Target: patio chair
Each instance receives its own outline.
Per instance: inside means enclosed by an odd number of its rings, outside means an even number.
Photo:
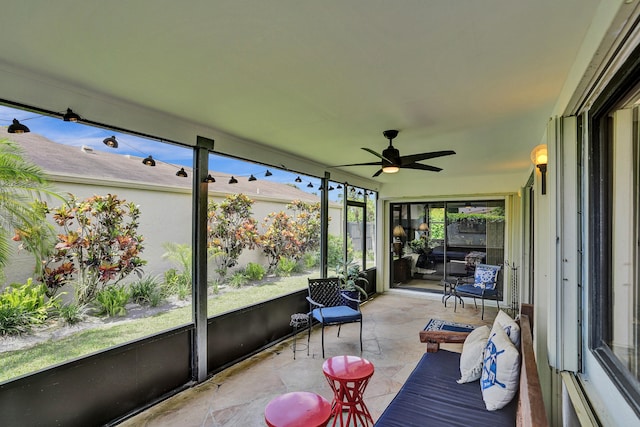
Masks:
[[[496,300],[499,310],[499,301],[502,297],[497,286],[498,276],[502,266],[483,264],[478,264],[475,269],[474,276],[474,284],[462,284],[454,286],[454,312],[456,311],[458,298],[459,298],[464,308],[464,303],[460,297],[473,297],[475,307],[477,308],[476,298],[481,298],[482,310],[481,319],[484,319],[484,299]]]
[[[349,297],[341,293],[341,283],[339,277],[330,278],[308,279],[308,290],[309,294],[307,298],[310,305],[310,318],[315,320],[322,324],[322,357],[325,358],[324,345],[324,327],[328,325],[338,325],[338,332],[337,336],[339,337],[340,329],[342,324],[360,322],[360,346],[362,352],[362,315],[359,308],[360,300]],[[346,301],[356,302],[357,310],[346,305]],[[308,345],[310,341],[311,327],[309,327],[308,340]]]

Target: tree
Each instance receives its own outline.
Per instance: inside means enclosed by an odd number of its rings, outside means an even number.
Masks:
[[[296,251],[294,254],[294,259],[298,260],[302,258],[304,254],[310,252],[319,248],[320,238],[321,217],[320,210],[320,203],[309,203],[298,200],[295,200],[286,206],[294,212],[293,225],[293,229],[295,237]]]
[[[80,201],[72,194],[66,203],[51,211],[56,224],[64,231],[58,235],[58,241],[45,265],[42,280],[47,287],[50,296],[55,294],[59,288],[72,280],[76,288],[76,297],[79,304],[86,304],[94,300],[98,292],[107,286],[116,284],[133,272],[142,278],[142,266],[147,263],[139,257],[143,249],[143,237],[137,234],[140,214],[139,208],[134,204],[121,200],[115,195],[108,194],[107,196],[94,196]]]
[[[269,263],[268,271],[272,271],[282,257],[299,261],[307,253],[318,249],[320,238],[320,203],[309,203],[298,200],[294,200],[286,206],[294,214],[290,216],[284,211],[269,214],[262,225],[267,228],[261,239],[261,245]]]
[[[267,258],[268,262],[268,271],[273,273],[281,257],[292,258],[296,249],[293,229],[294,229],[291,218],[286,212],[281,211],[277,213],[271,213],[264,219],[263,226],[267,227],[265,232],[261,238],[261,244],[263,251]]]
[[[52,245],[53,229],[45,220],[46,206],[40,199],[43,195],[59,197],[51,188],[45,177],[44,172],[37,166],[24,159],[23,154],[19,147],[13,142],[3,139],[0,143],[0,273],[4,268],[11,254],[11,247],[9,239],[13,234],[13,240],[20,242],[21,247],[33,253],[36,259],[36,271],[41,267],[41,261]]]
[[[244,249],[252,249],[259,244],[260,240],[256,220],[251,217],[251,208],[254,202],[244,194],[230,194],[220,203],[211,200],[208,207],[208,247],[213,256],[217,266],[216,270],[222,277],[226,276],[228,269],[236,265],[239,257]]]

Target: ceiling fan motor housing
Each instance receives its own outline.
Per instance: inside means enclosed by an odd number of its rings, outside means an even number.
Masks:
[[[384,157],[382,160],[382,167],[393,165],[398,166],[400,165],[400,157],[399,150],[390,145],[383,151],[382,156]],[[390,160],[390,162],[384,159]]]

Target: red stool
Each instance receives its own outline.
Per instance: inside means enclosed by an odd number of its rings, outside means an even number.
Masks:
[[[265,420],[267,425],[271,427],[325,427],[331,415],[331,404],[323,397],[314,393],[306,392],[291,392],[279,396],[270,401],[265,410]]]
[[[363,394],[368,383],[374,372],[374,365],[363,358],[355,356],[336,356],[326,360],[323,364],[323,371],[334,393],[334,399],[332,403],[332,411],[334,416],[333,425],[334,427],[340,419],[340,426],[358,425],[365,426],[373,425],[373,420],[363,400]],[[343,407],[347,409],[346,415],[343,411]]]

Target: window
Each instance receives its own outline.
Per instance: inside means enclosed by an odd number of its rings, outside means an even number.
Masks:
[[[640,241],[640,138],[638,125],[640,93],[640,54],[636,51],[594,105],[590,122],[590,138],[589,167],[591,171],[589,201],[592,210],[589,221],[591,281],[590,285],[591,327],[589,346],[596,358],[633,407],[636,413],[640,414],[640,255],[638,245]]]

